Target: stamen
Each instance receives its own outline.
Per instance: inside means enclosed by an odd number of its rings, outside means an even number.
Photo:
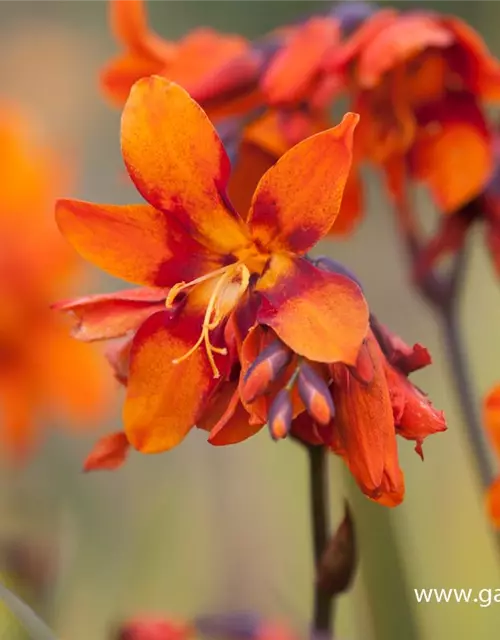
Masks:
[[[227,270],[229,266],[225,266],[220,268],[205,275],[195,279],[187,283],[183,281],[175,284],[170,290],[168,294],[164,305],[168,308],[172,307],[176,297],[182,291],[186,289],[213,278],[220,274],[224,274]],[[229,265],[230,267],[234,267],[236,265]]]
[[[214,288],[207,306],[202,326],[200,337],[190,350],[179,358],[172,360],[173,364],[177,364],[185,360],[191,355],[204,343],[208,359],[215,378],[220,378],[220,372],[215,362],[214,354],[227,355],[227,348],[214,346],[210,341],[210,332],[217,328],[222,321],[236,305],[242,295],[248,287],[250,276],[250,272],[246,266],[238,262],[220,269],[187,284],[180,283],[172,288],[166,302],[167,306],[172,303],[178,293],[189,286],[208,280],[217,275],[221,276]],[[233,292],[229,290],[237,276],[240,280],[237,285],[237,290]]]

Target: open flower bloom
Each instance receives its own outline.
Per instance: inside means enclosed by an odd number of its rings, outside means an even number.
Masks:
[[[476,195],[488,179],[492,166],[490,135],[482,106],[483,101],[498,101],[500,86],[500,64],[488,51],[479,36],[468,26],[456,18],[425,12],[399,12],[387,9],[376,13],[332,55],[328,65],[335,74],[344,73],[352,106],[362,116],[357,138],[361,157],[381,167],[388,175],[389,183],[393,189],[398,178],[392,173],[404,162],[411,178],[427,184],[440,210],[451,213]]]
[[[122,152],[129,175],[147,204],[121,206],[62,200],[57,204],[57,220],[61,231],[82,256],[112,274],[147,289],[63,305],[80,317],[80,338],[107,338],[132,335],[132,342],[125,349],[127,392],[123,415],[125,433],[130,444],[144,453],[160,452],[176,446],[195,424],[214,422],[217,412],[226,423],[234,418],[239,433],[230,432],[226,440],[237,441],[255,433],[257,421],[250,412],[234,414],[241,402],[237,377],[255,334],[267,333],[280,339],[299,358],[324,365],[339,362],[354,366],[368,327],[368,309],[359,285],[346,276],[316,268],[304,255],[329,231],[337,216],[352,157],[352,138],[358,117],[347,113],[340,125],[307,139],[289,151],[260,179],[249,212],[236,213],[226,194],[230,171],[229,159],[208,117],[181,87],[158,76],[139,80],[132,89],[122,114]],[[213,424],[216,433],[221,430],[220,424]]]
[[[61,239],[51,213],[55,197],[67,180],[61,160],[38,140],[30,122],[12,107],[4,106],[0,108],[0,232],[3,240],[0,261],[0,434],[4,451],[16,458],[24,458],[36,443],[39,423],[60,416],[64,418],[64,424],[79,422],[85,423],[100,416],[107,404],[111,380],[98,353],[70,339],[65,328],[49,309],[52,299],[63,294],[70,280],[74,283],[77,264],[76,256]]]

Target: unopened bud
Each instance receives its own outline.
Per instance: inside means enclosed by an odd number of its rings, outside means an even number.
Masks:
[[[330,391],[326,383],[323,379],[312,367],[305,363],[300,364],[300,370],[297,381],[299,394],[308,412],[318,424],[325,426],[329,424],[333,418],[335,413],[334,405]]]
[[[293,410],[291,397],[289,392],[287,389],[283,389],[278,392],[270,407],[268,415],[268,425],[271,436],[274,440],[283,439],[290,433],[293,414]]]
[[[348,504],[346,502],[344,519],[333,536],[323,553],[317,571],[317,583],[321,590],[327,593],[332,597],[345,591],[349,586],[353,578],[356,569],[357,561],[357,555],[354,525]]]
[[[243,382],[241,391],[243,400],[248,403],[252,403],[257,398],[267,392],[272,382],[276,380],[284,370],[290,362],[293,356],[293,352],[279,340],[277,339],[270,344],[259,354],[246,373]]]

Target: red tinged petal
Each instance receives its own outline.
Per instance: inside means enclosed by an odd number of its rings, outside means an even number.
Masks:
[[[191,280],[221,266],[220,259],[190,237],[188,233],[176,219],[148,205],[102,205],[74,200],[58,200],[56,207],[56,219],[62,233],[77,251],[87,260],[114,276],[136,284],[159,286],[170,286],[182,280]]]
[[[275,255],[271,260],[269,267],[257,284],[256,289],[262,296],[262,304],[258,314],[258,321],[271,327],[282,341],[298,354],[314,361],[327,363],[340,362],[355,365],[359,349],[366,335],[369,315],[367,304],[359,287],[350,278],[318,269],[302,258],[293,258],[283,255]]]
[[[487,395],[484,401],[483,410],[483,419],[485,428],[491,443],[493,446],[498,456],[500,456],[500,385],[496,385]]]
[[[384,358],[371,332],[366,342],[374,368],[373,380],[368,383],[361,383],[352,376],[347,367],[337,364],[332,367],[333,388],[333,398],[336,411],[335,426],[343,456],[352,473],[365,494],[374,499],[383,499],[384,496],[401,493],[401,475],[399,469],[396,438],[391,400],[384,373],[383,364]]]
[[[427,105],[417,110],[418,134],[409,156],[410,170],[414,178],[423,182],[428,186],[439,209],[445,213],[454,212],[478,194],[484,187],[490,176],[493,166],[493,159],[490,135],[483,113],[474,96],[464,93],[449,93],[443,101]]]
[[[311,366],[306,363],[301,363],[297,382],[298,392],[308,412],[319,425],[326,426],[331,422],[335,414],[335,410],[330,391],[325,381]]]
[[[368,345],[364,342],[360,348],[355,366],[348,367],[350,372],[359,383],[368,384],[373,380],[374,372],[374,365]]]
[[[130,356],[130,370],[123,416],[125,432],[131,444],[143,453],[154,453],[171,449],[181,442],[202,415],[219,382],[214,373],[203,344],[184,358],[196,343],[200,335],[205,309],[193,308],[188,303],[181,312],[173,315],[167,311],[155,313],[140,327],[134,339]],[[228,359],[216,354],[215,360],[220,371],[224,373]]]
[[[255,424],[250,422],[250,416],[240,401],[237,385],[231,385],[232,394],[223,412],[213,426],[210,431],[208,442],[215,446],[221,446],[239,443],[258,433],[262,429],[263,424]],[[216,411],[217,407],[210,407],[210,412]],[[223,396],[229,392],[222,391]]]
[[[120,291],[112,294],[92,295],[57,303],[51,308],[72,315],[76,321],[72,333],[73,338],[83,341],[104,340],[122,336],[130,331],[138,328],[141,323],[154,313],[163,309],[168,291],[167,289],[140,288]]]
[[[404,376],[389,365],[386,365],[386,376],[393,405],[396,423],[396,432],[403,437],[416,442],[416,450],[422,458],[423,456],[421,447],[425,437],[447,430],[444,412],[435,409],[425,395],[421,392]]]
[[[113,370],[115,378],[119,383],[125,386],[128,381],[130,362],[130,355],[133,339],[133,337],[129,337],[124,339],[114,341],[109,344],[104,354]]]
[[[287,152],[260,180],[253,198],[249,218],[249,224],[253,237],[262,248],[273,251],[288,251],[304,253],[313,247],[329,230],[339,213],[344,189],[352,162],[353,133],[359,118],[355,113],[348,113],[338,126],[313,136],[301,142]]]
[[[444,48],[449,46],[454,42],[453,34],[434,18],[430,16],[414,14],[400,15],[400,16],[389,24],[370,41],[366,43],[357,62],[357,80],[362,88],[372,88],[380,82],[382,75],[391,69],[430,48]]]
[[[399,336],[392,332],[372,315],[370,318],[370,325],[382,350],[390,364],[406,376],[413,372],[424,368],[432,363],[432,359],[428,350],[420,344],[416,344],[411,347]]]
[[[382,482],[379,489],[380,495],[377,497],[371,499],[384,506],[391,507],[395,507],[402,503],[405,493],[405,481],[403,472],[398,465],[394,465],[392,472],[393,473],[385,472]]]
[[[290,392],[286,389],[282,389],[278,393],[271,404],[269,409],[268,420],[268,425],[271,436],[273,440],[279,440],[287,437],[291,430],[293,414],[293,406]]]
[[[496,529],[500,529],[500,478],[497,478],[491,485],[488,489],[486,495],[486,507],[487,511],[490,521]]]
[[[229,178],[230,166],[229,159],[213,126],[201,108],[181,87],[157,75],[137,82],[132,89],[123,112],[121,133],[123,157],[130,175],[140,193],[151,205],[177,219],[192,237],[218,252],[228,253],[249,244],[241,219],[227,207],[225,192]]]
[[[256,398],[268,392],[272,383],[282,374],[293,358],[293,352],[277,338],[262,350],[246,372],[243,379],[243,383],[240,387],[240,391],[246,403],[250,403],[254,402]]]
[[[295,104],[308,99],[311,86],[321,70],[321,66],[326,53],[338,43],[340,35],[339,22],[331,18],[316,17],[309,20],[297,29],[286,44],[273,58],[262,80],[262,88],[270,105],[286,105]]]
[[[124,432],[116,432],[103,437],[95,444],[91,452],[85,461],[83,469],[86,472],[98,470],[115,470],[123,465],[129,452],[130,445]]]

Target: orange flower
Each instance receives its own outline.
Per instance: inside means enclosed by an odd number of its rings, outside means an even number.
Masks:
[[[128,300],[121,294],[110,304],[114,310],[107,328],[92,298],[90,314],[83,303],[72,307],[83,323],[78,330],[87,339],[96,328],[83,325],[95,319],[107,338],[133,329],[124,412],[124,428],[129,442],[138,450],[151,453],[167,450],[177,445],[197,422],[210,420],[217,410],[227,417],[239,410],[238,389],[232,376],[254,327],[278,337],[296,354],[313,362],[354,364],[367,330],[368,310],[359,286],[345,276],[317,269],[304,256],[327,232],[337,216],[351,161],[352,135],[358,119],[355,114],[347,114],[340,125],[307,139],[289,151],[259,181],[247,219],[237,214],[226,195],[230,169],[227,155],[207,116],[181,87],[156,75],[134,84],[122,114],[122,151],[129,175],[148,204],[119,206],[62,200],[57,204],[57,220],[62,233],[84,257],[117,277],[154,289]],[[163,290],[164,309],[158,310],[157,294]],[[256,432],[247,415],[246,430]],[[124,318],[130,310],[133,319]]]
[[[2,152],[0,159],[0,225],[3,243],[0,261],[0,382],[1,437],[5,451],[17,458],[25,457],[34,446],[38,437],[38,420],[43,417],[49,418],[59,411],[65,419],[85,422],[100,415],[106,404],[110,380],[98,359],[98,354],[69,339],[65,328],[59,325],[50,310],[50,302],[64,291],[69,278],[75,275],[76,259],[61,240],[50,213],[55,195],[66,180],[60,159],[36,140],[31,123],[12,108],[5,106],[0,109],[0,145]]]
[[[197,86],[201,81],[215,73],[220,67],[237,58],[248,49],[248,43],[244,38],[234,35],[222,35],[209,28],[199,28],[178,42],[169,42],[160,37],[148,27],[144,0],[110,0],[109,6],[111,26],[116,39],[126,51],[107,64],[101,75],[101,86],[109,99],[121,106],[125,101],[133,84],[140,79],[157,73],[183,85],[188,91]]]
[[[427,12],[399,13],[393,9],[375,13],[342,47],[334,51],[328,64],[332,73],[344,73],[354,108],[362,116],[357,138],[361,157],[381,167],[388,175],[388,179],[394,189],[393,165],[407,162],[409,174],[427,185],[442,212],[454,211],[473,197],[482,189],[490,174],[492,163],[490,135],[481,105],[482,100],[497,100],[500,87],[500,64],[489,53],[478,35],[460,20]]]
[[[141,617],[128,622],[119,628],[114,640],[188,640],[194,636],[194,629],[187,623],[173,621],[161,618],[145,617]]]

